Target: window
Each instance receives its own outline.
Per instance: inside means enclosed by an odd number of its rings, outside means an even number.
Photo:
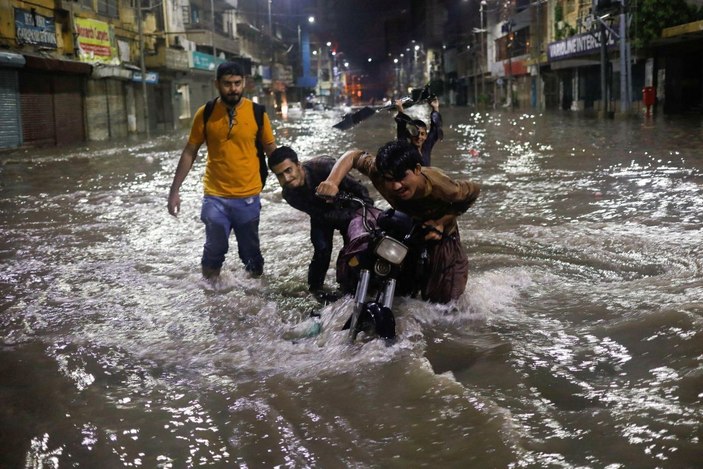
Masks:
[[[111,18],[119,18],[118,4],[118,0],[97,0],[97,12],[102,15]]]
[[[191,5],[191,9],[190,20],[191,24],[198,24],[200,23],[200,19],[201,13],[200,9],[197,5],[193,4]]]

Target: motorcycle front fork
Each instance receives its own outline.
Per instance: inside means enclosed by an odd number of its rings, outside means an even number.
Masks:
[[[351,318],[350,327],[350,336],[353,342],[358,332],[357,329],[358,322],[366,303],[366,298],[370,281],[370,271],[366,269],[362,269],[360,273],[359,281],[358,281],[354,298],[354,311]],[[392,307],[396,285],[396,279],[391,278],[387,280],[383,290],[379,296],[378,300],[379,304],[390,309]]]

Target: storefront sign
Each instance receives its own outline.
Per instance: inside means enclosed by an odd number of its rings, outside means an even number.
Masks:
[[[112,44],[110,28],[109,24],[101,21],[90,19],[75,17],[75,25],[79,50],[79,56],[82,61],[89,62],[93,62],[97,61],[104,62],[118,63],[116,51]]]
[[[593,34],[588,33],[571,37],[563,41],[550,43],[548,47],[548,61],[553,61],[566,59],[582,55],[596,54],[600,48],[600,33]],[[607,44],[608,48],[616,46],[615,37],[610,32],[606,32]]]
[[[158,84],[159,80],[159,74],[156,72],[146,72],[146,78],[145,82],[148,84]],[[137,82],[142,82],[142,74],[139,72],[134,72],[132,77],[132,81]]]
[[[28,44],[57,49],[57,42],[55,24],[53,18],[49,18],[30,11],[14,8],[16,35],[16,40],[18,44]]]
[[[191,68],[202,70],[213,71],[216,69],[219,64],[225,62],[225,60],[208,54],[196,51],[192,51],[191,55],[191,59],[192,63]]]

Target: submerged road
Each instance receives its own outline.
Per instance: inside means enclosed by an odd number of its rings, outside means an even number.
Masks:
[[[311,253],[306,216],[287,207],[272,176],[264,190],[261,234],[266,266],[262,279],[246,279],[237,259],[229,258],[217,289],[200,280],[199,263],[204,234],[199,217],[203,163],[200,159],[182,189],[183,207],[178,220],[166,214],[166,196],[186,134],[122,144],[93,144],[71,149],[23,150],[0,155],[0,293],[0,467],[522,467],[696,468],[703,459],[703,167],[701,122],[688,120],[596,120],[568,114],[470,113],[466,108],[442,108],[446,138],[434,149],[433,162],[454,177],[481,181],[483,194],[459,223],[471,266],[467,291],[454,305],[438,306],[404,298],[397,301],[399,341],[390,348],[377,341],[349,346],[340,327],[352,309],[348,297],[322,308],[322,334],[294,342],[287,338],[318,304],[306,293],[306,272]],[[278,143],[292,146],[304,157],[320,154],[338,156],[352,145],[373,151],[395,135],[391,115],[379,113],[346,133],[331,128],[337,117],[312,113],[274,122]]]

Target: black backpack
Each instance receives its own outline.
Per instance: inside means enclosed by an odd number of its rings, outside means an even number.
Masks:
[[[257,125],[257,134],[256,141],[257,155],[259,159],[260,166],[259,170],[263,188],[265,185],[268,174],[268,168],[266,163],[263,145],[261,142],[261,133],[263,125],[263,116],[266,111],[265,106],[252,102],[253,106],[255,120]],[[205,139],[207,142],[207,127],[206,125],[213,111],[216,101],[220,98],[216,97],[206,103],[203,115],[203,122]]]

